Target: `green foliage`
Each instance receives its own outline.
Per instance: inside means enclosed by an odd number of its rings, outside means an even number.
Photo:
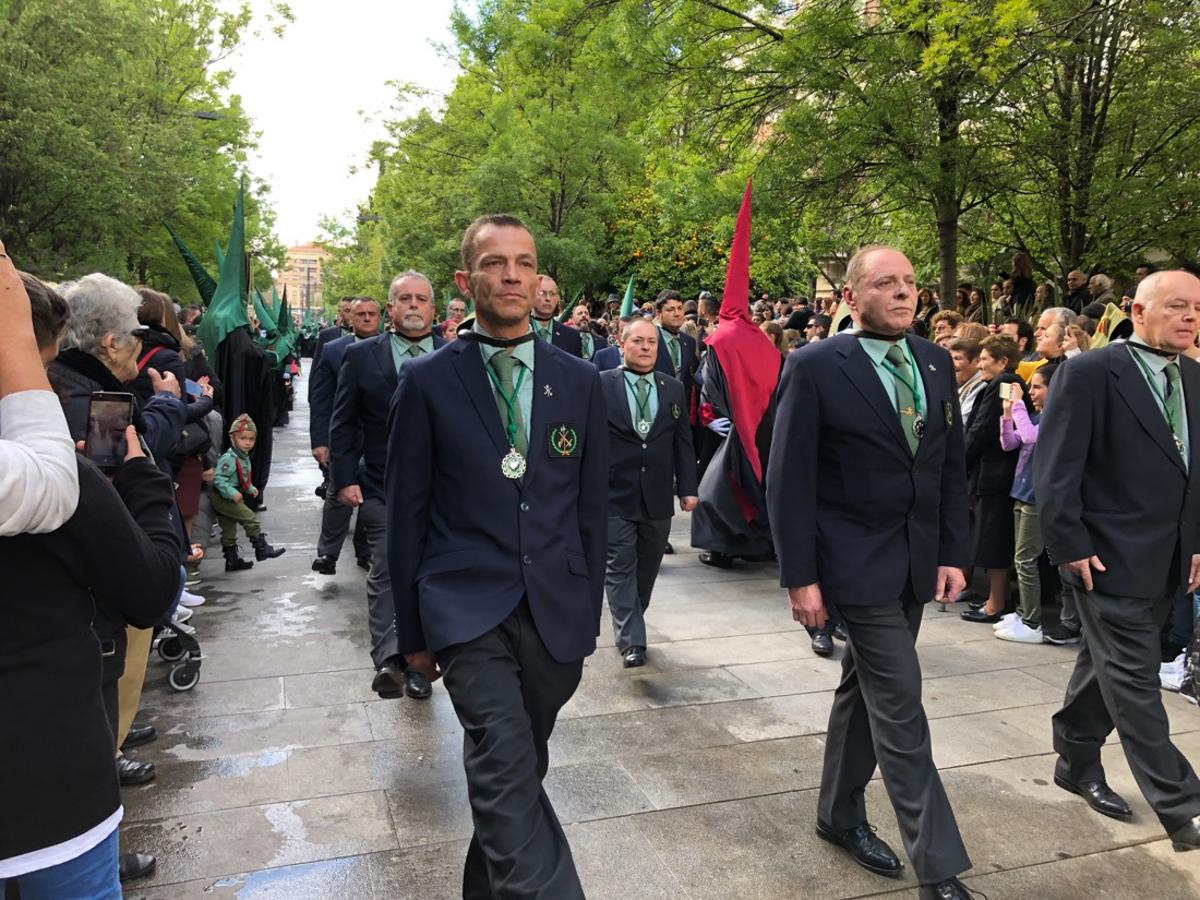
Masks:
[[[123,0],[98,4],[89,0],[0,0],[0,232],[20,265],[54,281],[98,269],[130,281],[147,283],[192,302],[199,299],[185,265],[162,226],[167,220],[192,247],[206,247],[226,231],[238,188],[237,174],[254,144],[251,128],[237,98],[228,96],[229,73],[219,68],[252,24],[249,5],[231,6],[211,0]],[[270,233],[273,217],[266,203],[266,187],[257,183],[247,197],[247,228],[251,250],[259,257],[255,281],[270,284],[269,270],[282,260],[282,248]],[[271,8],[270,21],[286,21],[291,14],[281,5]]]

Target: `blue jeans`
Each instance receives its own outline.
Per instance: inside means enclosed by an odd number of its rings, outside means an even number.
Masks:
[[[19,888],[22,900],[122,900],[118,869],[118,829],[114,829],[112,833],[92,849],[69,861],[19,876],[14,879]],[[0,895],[4,892],[5,881],[0,880]]]

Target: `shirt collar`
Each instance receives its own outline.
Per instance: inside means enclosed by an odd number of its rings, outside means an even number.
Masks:
[[[1138,359],[1143,362],[1150,371],[1157,375],[1162,373],[1172,361],[1155,353],[1146,352],[1137,354]],[[1128,343],[1132,346],[1149,346],[1136,333],[1132,333],[1128,339]]]
[[[873,338],[858,338],[859,342],[869,356],[876,367],[880,367],[884,360],[888,351],[894,346],[904,346],[904,339],[894,342],[887,341]]]
[[[534,368],[535,348],[536,341],[527,341],[512,348],[512,356],[532,372]],[[479,347],[485,364],[489,364],[492,357],[499,352],[503,352],[505,348],[495,347],[478,341]],[[482,328],[476,319],[472,326],[472,331],[492,337],[486,330]],[[533,330],[531,324],[529,330]]]
[[[406,349],[415,344],[427,352],[432,350],[433,341],[432,334],[426,335],[422,340],[414,342],[410,340],[401,334],[392,332],[390,336],[392,341],[401,345],[402,349]]]

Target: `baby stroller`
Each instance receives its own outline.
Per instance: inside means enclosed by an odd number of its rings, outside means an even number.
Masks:
[[[156,627],[152,646],[156,648],[161,660],[173,665],[168,674],[168,682],[174,691],[183,692],[192,690],[199,681],[201,665],[203,657],[199,643],[195,637],[195,628],[185,623],[173,621]]]

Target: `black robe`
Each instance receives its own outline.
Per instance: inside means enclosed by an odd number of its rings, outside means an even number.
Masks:
[[[691,543],[693,547],[720,552],[731,556],[764,557],[773,552],[763,484],[756,478],[736,430],[732,429],[713,455],[700,482],[697,506],[691,518]],[[714,417],[731,417],[726,376],[714,352],[708,351],[704,359],[700,403],[712,405]],[[756,442],[764,473],[766,469],[775,411],[775,397],[773,393],[771,400],[756,431]],[[753,509],[751,520],[747,522],[742,503]]]
[[[272,427],[275,419],[273,379],[279,376],[271,370],[266,352],[255,343],[247,327],[243,326],[232,330],[221,343],[216,354],[216,372],[224,388],[224,401],[221,408],[226,430],[239,415],[247,413],[257,426],[257,442],[251,454],[252,482],[263,494],[269,477],[272,454]],[[229,439],[226,433],[224,447],[228,449]]]

